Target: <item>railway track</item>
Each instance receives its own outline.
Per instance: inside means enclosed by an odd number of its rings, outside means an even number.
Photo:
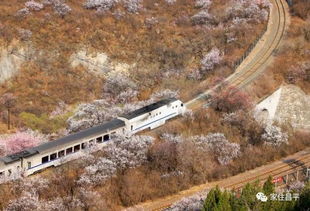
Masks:
[[[252,80],[256,78],[258,72],[259,74],[260,72],[260,67],[266,63],[270,58],[275,50],[278,48],[283,37],[284,36],[285,28],[287,21],[285,13],[286,12],[283,0],[275,0],[275,5],[277,9],[278,13],[278,17],[279,23],[277,26],[276,35],[274,37],[270,46],[268,46],[265,52],[262,57],[253,64],[252,68],[248,69],[248,68],[240,74],[238,76],[238,72],[237,71],[237,75],[232,75],[232,79],[228,82],[235,86],[240,87],[240,88],[248,84]]]
[[[186,106],[190,108],[195,108],[199,105],[203,104],[206,99],[210,98],[217,88],[225,84],[229,84],[238,88],[243,88],[255,79],[265,70],[275,51],[279,46],[284,35],[286,27],[288,23],[287,16],[286,4],[285,0],[271,0],[273,6],[270,13],[267,30],[261,39],[245,60],[241,63],[234,73],[227,78],[221,83],[199,95],[190,101],[186,102]],[[241,187],[246,183],[253,182],[258,179],[265,180],[271,175],[275,176],[280,175],[293,169],[298,167],[293,167],[289,164],[297,164],[300,162],[306,165],[310,166],[310,152],[305,155],[300,156],[290,163],[286,163],[270,169],[267,171],[262,173],[258,173],[235,183],[227,181],[228,185],[220,182],[215,182],[211,184],[206,184],[191,188],[192,191],[184,191],[174,196],[169,196],[167,200],[163,199],[159,199],[159,200],[142,204],[139,206],[144,210],[153,210],[151,211],[163,210],[182,198],[187,197],[196,193],[218,185],[223,188],[230,189]],[[239,175],[232,177],[233,178]]]
[[[280,161],[274,162],[277,164],[274,168],[263,170],[266,166],[259,167],[250,171],[239,174],[221,181],[214,182],[210,185],[206,184],[198,186],[193,190],[188,191],[184,191],[185,193],[178,194],[167,199],[163,203],[159,203],[155,204],[155,206],[151,203],[147,204],[143,206],[144,210],[149,210],[156,211],[163,210],[171,206],[175,201],[179,200],[184,197],[192,196],[196,191],[196,193],[218,186],[225,189],[236,190],[242,187],[248,183],[252,183],[258,180],[262,183],[267,180],[268,176],[276,177],[283,176],[287,174],[306,167],[310,167],[310,148],[302,152],[296,153],[296,154],[283,159]],[[272,165],[273,163],[266,165]],[[233,179],[236,182],[232,182]]]
[[[200,103],[213,94],[217,88],[225,84],[228,84],[239,88],[243,88],[256,78],[265,68],[273,53],[279,46],[282,39],[283,38],[287,23],[287,18],[285,6],[286,5],[285,0],[272,0],[273,4],[272,10],[277,11],[271,13],[268,23],[268,28],[266,32],[249,55],[248,58],[243,61],[232,75],[231,75],[219,84],[199,95],[195,98],[187,102],[186,105],[191,108]],[[276,30],[270,30],[274,28]],[[262,47],[258,50],[256,49]]]
[[[254,182],[259,179],[259,180],[263,182],[267,180],[269,176],[275,177],[282,176],[288,172],[289,172],[298,168],[307,166],[308,168],[310,165],[310,152],[308,152],[307,155],[301,157],[295,160],[293,160],[280,166],[263,173],[262,174],[253,176],[249,178],[233,184],[224,185],[220,186],[226,189],[237,189],[242,187],[246,184],[249,183]]]

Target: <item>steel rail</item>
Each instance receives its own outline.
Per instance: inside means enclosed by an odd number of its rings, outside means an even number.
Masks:
[[[256,54],[262,54],[259,58],[247,64],[244,69],[238,71],[238,67],[236,72],[227,78],[221,83],[199,95],[195,98],[185,103],[187,107],[192,107],[198,104],[203,102],[206,98],[208,99],[211,93],[215,92],[217,88],[225,84],[233,85],[239,88],[243,88],[256,78],[262,71],[261,69],[271,57],[274,52],[279,46],[284,35],[286,26],[287,25],[286,12],[283,0],[274,0],[277,12],[278,20],[277,28],[274,36],[269,46],[265,50],[261,50]],[[290,171],[293,167],[290,168],[289,164],[284,164],[268,171],[258,176],[252,177],[237,183],[226,186],[226,188],[232,187],[237,185],[246,183],[255,179],[259,177],[269,176],[273,172],[278,171],[285,168],[289,169],[282,172]],[[162,210],[169,207],[174,202],[170,202],[160,205],[162,206],[155,207],[148,209],[149,206],[145,206],[146,210]],[[290,164],[297,163],[306,159],[307,159],[307,164],[309,163],[308,158],[310,158],[310,155],[300,157]],[[177,200],[172,200],[175,202]],[[267,35],[265,34],[263,37]],[[199,190],[198,192],[203,190]]]

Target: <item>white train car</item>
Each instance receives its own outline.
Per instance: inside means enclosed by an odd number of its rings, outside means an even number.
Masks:
[[[33,174],[33,173],[52,166],[57,166],[67,161],[72,160],[73,157],[75,157],[89,146],[96,144],[103,147],[107,141],[109,141],[112,134],[118,133],[122,133],[125,125],[123,121],[115,119],[107,123],[93,127],[71,135],[62,138],[55,141],[51,141],[42,145],[26,150],[31,153],[31,156],[23,157],[23,163],[26,168],[25,174],[28,175]]]
[[[144,107],[128,114],[122,115],[117,118],[124,121],[126,126],[126,131],[131,134],[133,134],[146,129],[150,129],[151,130],[155,128],[165,124],[166,121],[183,113],[185,110],[184,104],[179,100],[175,98],[165,99],[160,101]]]
[[[16,157],[16,159],[13,155],[12,157],[7,156],[7,157],[0,158],[0,181],[3,179],[7,178],[11,178],[16,172],[20,172],[22,168],[21,163],[19,157]]]
[[[54,141],[51,141],[32,148],[27,149],[21,152],[0,158],[0,179],[10,178],[12,174],[22,172],[24,176],[27,176],[52,166],[57,166],[63,163],[74,159],[90,146],[96,144],[100,147],[103,147],[110,139],[113,134],[120,133],[134,134],[145,129],[153,129],[162,125],[168,120],[181,114],[185,111],[185,107],[181,101],[175,98],[168,98],[144,107],[128,114],[123,115],[106,123],[67,136]]]
[[[85,149],[91,145],[97,144],[100,146],[104,146],[106,142],[110,140],[111,135],[117,133],[123,133],[125,128],[125,123],[119,119],[115,119],[110,122],[93,127],[65,137],[61,138],[57,140],[48,142],[32,148],[27,149],[21,152],[1,158],[0,159],[0,177],[2,174],[2,178],[6,178],[10,177],[12,173],[16,173],[22,171],[24,176],[27,176],[46,168],[53,166],[57,166],[63,163],[73,159]]]

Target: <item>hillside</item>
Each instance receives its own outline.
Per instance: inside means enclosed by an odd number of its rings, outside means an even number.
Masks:
[[[187,0],[169,1],[111,1],[101,1],[102,5],[91,5],[93,1],[59,1],[55,0],[37,1],[38,6],[27,6],[27,1],[12,0],[0,3],[0,23],[2,35],[0,39],[2,55],[0,59],[0,64],[6,64],[0,68],[1,78],[7,78],[0,88],[0,93],[12,93],[17,99],[16,106],[12,109],[14,124],[18,127],[24,125],[30,127],[29,122],[37,121],[46,122],[46,117],[57,108],[60,103],[70,106],[77,103],[90,101],[104,96],[103,86],[112,73],[121,71],[137,84],[137,99],[143,100],[156,90],[166,89],[179,90],[183,99],[188,99],[211,82],[216,78],[223,78],[232,72],[233,63],[238,60],[246,49],[261,32],[267,18],[267,5],[264,1],[256,3],[220,0],[216,1],[199,1],[195,2]],[[44,133],[55,132],[55,130],[42,125]],[[67,8],[66,14],[59,14],[59,7]],[[208,79],[201,87],[195,81]],[[24,112],[23,116],[34,117],[30,119],[19,117]],[[64,125],[60,123],[53,128],[60,128]],[[210,67],[206,62],[215,62]],[[207,61],[211,59],[218,59],[213,61]]]
[[[104,128],[111,134],[112,140],[103,145],[89,143],[98,143],[98,128],[94,137],[88,136],[93,127],[123,114],[168,97],[179,98],[180,107],[188,100],[218,83],[235,71],[236,66],[244,54],[266,29],[271,5],[268,0],[69,0],[43,0],[29,1],[14,0],[0,3],[1,47],[0,70],[1,80],[0,93],[1,99],[0,156],[8,155],[39,144],[50,141],[66,136],[62,142],[68,143],[67,135],[89,128],[83,136],[85,143],[67,147],[38,159],[39,166],[54,163],[56,156],[61,165],[27,177],[21,177],[23,172],[10,175],[0,186],[0,210],[120,210],[146,201],[168,196],[197,185],[232,176],[294,153],[310,146],[308,130],[296,130],[289,124],[282,125],[277,123],[266,125],[257,122],[252,112],[257,100],[272,93],[281,82],[296,84],[299,96],[309,94],[308,60],[308,13],[295,5],[291,7],[292,26],[283,37],[285,44],[279,46],[273,54],[273,60],[267,71],[245,90],[227,84],[218,88],[207,105],[186,111],[157,129],[131,135],[114,133],[108,128]],[[74,133],[69,139],[71,144],[77,138]],[[63,162],[62,157],[73,159],[69,162]],[[91,146],[82,148],[87,141]],[[106,135],[100,134],[102,143]],[[67,155],[62,156],[61,151]]]

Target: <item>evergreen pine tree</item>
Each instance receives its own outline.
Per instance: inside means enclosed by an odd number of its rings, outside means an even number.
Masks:
[[[295,210],[305,211],[310,209],[310,183],[308,183],[303,189],[303,190],[300,196],[299,200],[296,205],[295,208]]]
[[[256,198],[256,194],[259,192],[261,192],[261,188],[259,186],[259,181],[257,181],[253,184],[246,184],[246,185],[242,190],[241,197],[240,197],[242,201],[246,203],[249,209],[253,210],[255,208],[259,205],[259,201]]]
[[[231,209],[234,211],[236,210],[241,211],[248,211],[248,206],[247,208],[246,202],[244,202],[241,198],[237,198],[236,196],[232,194],[230,200]]]
[[[272,181],[272,177],[270,175],[267,180],[264,184],[263,187],[263,191],[266,196],[269,196],[270,194],[275,192],[275,186]]]
[[[211,189],[211,191],[209,192],[207,197],[204,203],[203,211],[213,211],[217,206],[218,201],[219,203],[219,198],[221,197],[221,193],[218,187],[218,185],[215,189]]]

